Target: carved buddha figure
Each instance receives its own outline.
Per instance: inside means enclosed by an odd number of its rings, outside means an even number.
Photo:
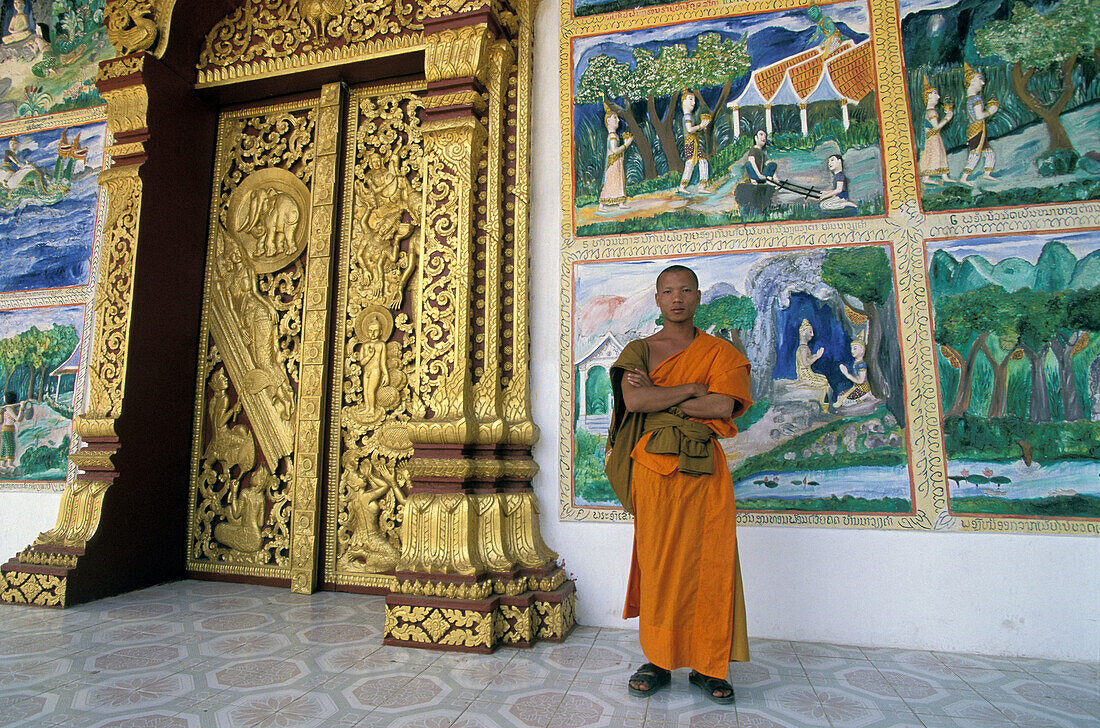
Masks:
[[[362,386],[364,406],[369,412],[377,412],[377,394],[379,386],[388,385],[390,381],[387,359],[386,345],[381,339],[384,324],[380,313],[372,313],[367,315],[365,330],[367,339],[358,346],[358,358],[362,371]]]

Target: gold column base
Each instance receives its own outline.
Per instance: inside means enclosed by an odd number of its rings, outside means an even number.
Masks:
[[[538,469],[527,446],[420,445],[409,466],[412,487],[406,503],[402,528],[402,549],[395,575],[395,587],[387,597],[384,644],[483,653],[491,652],[501,645],[528,647],[538,640],[563,641],[574,626],[575,585],[556,563],[557,555],[544,542],[540,531],[538,502],[529,482]]]
[[[575,586],[562,575],[559,587],[550,591],[527,590],[515,595],[496,594],[482,599],[468,599],[393,593],[387,597],[384,639],[384,645],[425,648],[487,654],[502,646],[529,647],[539,640],[562,642],[575,626]],[[528,577],[521,577],[529,585],[536,583]],[[556,580],[556,575],[546,575]]]
[[[14,559],[4,566],[5,571],[0,574],[0,602],[19,605],[55,608],[65,608],[67,576],[63,570],[59,575],[55,567],[40,567],[21,563]]]

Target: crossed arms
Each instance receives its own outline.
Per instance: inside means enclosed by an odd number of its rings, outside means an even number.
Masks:
[[[736,404],[736,400],[726,395],[708,392],[706,385],[701,383],[690,383],[672,386],[660,386],[653,383],[648,373],[637,370],[626,370],[622,383],[623,401],[630,412],[655,412],[664,410],[676,405],[689,417],[704,419],[727,419],[732,417]]]

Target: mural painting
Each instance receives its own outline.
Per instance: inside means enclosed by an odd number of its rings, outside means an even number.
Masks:
[[[101,105],[103,101],[94,85],[98,61],[115,56],[104,23],[105,0],[6,0],[0,13],[0,121],[66,111]]]
[[[926,211],[957,210],[1100,199],[1100,49],[1096,29],[1100,23],[1100,11],[1095,0],[998,0],[945,2],[941,0],[901,0],[901,32],[923,207]]]
[[[3,378],[3,401],[0,405],[0,483],[9,489],[19,483],[66,482],[72,440],[71,421],[78,402],[74,402],[80,365],[81,338],[84,327],[85,307],[78,305],[6,310],[0,310],[0,374]]]
[[[696,325],[741,347],[751,361],[754,405],[736,421],[741,434],[721,443],[732,471],[738,507],[745,510],[910,514],[914,508],[908,464],[903,383],[891,255],[888,244],[807,250],[735,253],[675,260],[698,271],[702,296]],[[603,473],[603,451],[611,415],[608,371],[626,342],[654,333],[660,326],[652,288],[656,276],[671,260],[585,262],[573,266],[574,506],[611,508],[618,504]]]
[[[883,215],[886,203],[868,6],[863,2],[845,2],[573,38],[571,45],[573,221],[576,236],[586,236],[710,227],[749,222],[825,219]]]
[[[0,136],[0,253],[6,263],[0,269],[0,292],[27,291],[88,285],[92,252],[97,227],[96,214],[99,191],[97,176],[100,170],[105,126],[101,121],[39,131]]]
[[[101,170],[105,135],[104,102],[94,85],[99,61],[115,56],[105,27],[105,0],[5,0],[0,3],[0,259],[0,373],[5,377],[3,426],[6,433],[1,451],[11,455],[0,456],[0,490],[58,492],[77,471],[67,463],[67,454],[79,444],[73,441],[71,419],[80,407],[87,358],[79,353],[89,349],[90,320],[84,321],[94,290],[96,247],[101,234],[100,198],[97,177]]]
[[[1021,235],[928,242],[927,247],[943,408],[943,429],[948,461],[950,504],[952,513],[1056,517],[1100,517],[1100,230],[1065,234]]]

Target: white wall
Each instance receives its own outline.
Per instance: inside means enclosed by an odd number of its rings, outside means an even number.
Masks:
[[[55,526],[62,493],[0,492],[0,564],[4,563],[31,544],[38,534]]]
[[[742,527],[739,534],[750,634],[757,637],[1094,661],[1100,660],[1100,539],[1084,537],[905,532],[811,528]],[[560,553],[577,579],[579,622],[592,626],[636,626],[620,620],[633,532],[631,525],[574,523],[558,521],[558,370],[561,140],[558,112],[558,2],[546,1],[537,8],[533,121],[532,270],[542,272],[533,279],[532,326],[533,395],[535,419],[543,434],[534,454],[542,469],[535,482],[543,514],[542,530],[548,544]]]

